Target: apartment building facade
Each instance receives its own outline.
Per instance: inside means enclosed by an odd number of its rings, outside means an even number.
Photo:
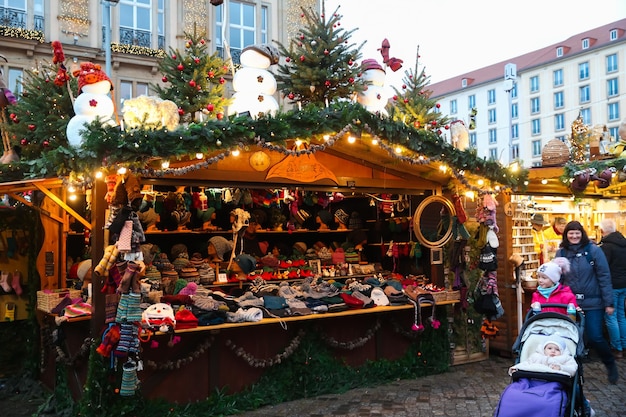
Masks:
[[[468,125],[474,125],[470,132],[470,144],[482,157],[497,160],[506,165],[517,160],[525,167],[540,166],[542,149],[548,141],[556,138],[568,143],[572,123],[580,116],[585,124],[599,131],[605,131],[606,140],[620,140],[617,133],[621,118],[626,118],[626,18],[573,36],[561,42],[464,74],[430,85],[432,97],[438,100],[441,111],[453,119],[463,120]]]
[[[158,73],[158,58],[164,53],[169,53],[170,48],[184,50],[185,33],[205,33],[209,53],[217,52],[224,58],[231,56],[237,64],[241,50],[250,45],[279,42],[286,44],[301,26],[301,7],[319,10],[321,3],[317,0],[127,0],[0,0],[0,53],[7,59],[0,61],[0,66],[10,87],[18,96],[21,89],[18,82],[25,70],[36,68],[38,63],[52,61],[51,41],[61,41],[69,66],[85,61],[101,64],[106,69],[114,85],[114,99],[119,112],[125,99],[152,94],[150,85],[160,82],[162,75]]]

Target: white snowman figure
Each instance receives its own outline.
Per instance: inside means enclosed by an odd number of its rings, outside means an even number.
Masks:
[[[233,87],[235,91],[232,104],[228,108],[228,115],[238,114],[248,112],[255,119],[267,114],[275,115],[279,107],[274,95],[277,88],[277,83],[274,75],[267,69],[272,65],[279,63],[279,53],[276,47],[266,44],[245,47],[240,56],[242,68],[237,71],[233,78]]]
[[[85,62],[80,65],[80,70],[74,71],[73,75],[78,78],[79,93],[74,102],[73,107],[75,114],[68,123],[66,131],[69,144],[75,147],[80,146],[83,138],[82,131],[86,130],[86,125],[99,118],[103,126],[116,126],[114,115],[115,111],[114,103],[108,95],[112,89],[112,84],[109,78],[101,68],[100,65],[89,62]]]
[[[365,90],[358,94],[357,101],[367,109],[370,113],[379,113],[383,115],[387,115],[385,108],[390,97],[389,91],[385,86],[385,79],[386,73],[382,66],[374,59],[364,59],[361,65],[362,71],[361,78],[367,83]]]

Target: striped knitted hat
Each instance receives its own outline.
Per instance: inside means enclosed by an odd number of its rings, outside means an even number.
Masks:
[[[106,74],[101,68],[100,64],[95,64],[91,62],[84,62],[80,64],[80,70],[75,71],[73,75],[78,78],[78,84],[79,92],[82,92],[82,89],[85,85],[94,84],[101,81],[108,81],[111,85],[111,89],[113,89],[113,85],[110,79]]]

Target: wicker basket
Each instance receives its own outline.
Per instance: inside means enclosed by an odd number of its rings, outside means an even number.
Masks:
[[[436,303],[447,301],[447,291],[442,291],[434,292],[430,291],[432,292],[428,292],[432,295],[435,302]]]
[[[542,151],[542,166],[562,166],[566,164],[570,157],[570,153],[568,148],[566,144],[562,141],[558,139],[552,139],[545,145]]]
[[[81,296],[81,291],[73,289],[55,289],[57,290],[45,291],[37,291],[37,309],[48,313],[61,302],[64,297],[68,296],[73,299]]]
[[[447,293],[446,301],[459,301],[460,299],[460,291],[458,290],[452,290],[454,291],[449,291],[445,292]]]

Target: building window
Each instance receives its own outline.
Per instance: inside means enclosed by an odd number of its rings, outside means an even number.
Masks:
[[[223,26],[227,25],[225,32],[229,41],[230,53],[234,64],[239,64],[242,50],[246,47],[257,43],[257,27],[259,31],[258,36],[262,38],[267,35],[268,29],[268,12],[265,7],[261,7],[261,12],[257,18],[256,5],[235,0],[231,0],[229,3],[228,16],[228,22],[224,22],[224,4],[217,6],[215,11],[216,21],[216,26],[215,39],[217,48],[222,58],[226,58],[224,50],[224,41],[222,34]]]
[[[608,106],[608,120],[611,121],[616,121],[620,119],[619,102],[615,102],[613,103],[609,103]]]
[[[450,114],[456,114],[457,112],[457,100],[451,100],[450,103]]]
[[[519,158],[519,146],[518,144],[514,144],[511,148],[511,154],[512,160],[520,159]]]
[[[618,95],[619,93],[619,87],[618,78],[615,78],[607,80],[607,96],[609,97],[613,97]]]
[[[582,49],[588,49],[590,44],[589,40],[590,39],[586,38],[582,40]]]
[[[510,92],[512,100],[513,99],[517,98],[518,94],[517,84],[514,84],[512,90]]]
[[[614,29],[610,31],[609,36],[611,41],[613,41],[617,39],[618,35],[618,33],[616,29]]]
[[[616,72],[618,69],[618,63],[617,54],[611,54],[606,57],[606,72],[609,73]]]
[[[496,144],[497,142],[497,130],[495,129],[489,129],[488,134],[489,140],[489,144]]]
[[[556,109],[560,109],[564,107],[564,95],[563,91],[559,91],[554,93],[554,108]]]
[[[541,134],[541,124],[540,119],[532,119],[531,122],[531,131],[532,135],[536,135]]]
[[[611,127],[607,130],[609,130],[609,133],[612,139],[612,141],[615,141],[619,136],[618,137],[619,133],[618,134],[619,127],[615,126],[617,127]]]
[[[462,88],[468,87],[467,86],[467,84],[468,82],[466,78],[465,78],[463,79],[462,80],[461,84]]]
[[[562,69],[558,69],[553,72],[553,87],[557,87],[562,86],[564,82],[563,77],[563,71]]]
[[[579,103],[586,103],[590,102],[590,89],[589,85],[586,85],[579,88]]]
[[[512,124],[511,129],[511,138],[514,140],[519,139],[519,126],[516,122],[516,124]]]
[[[489,124],[493,124],[496,123],[496,109],[489,109],[488,112],[488,122]]]
[[[530,78],[530,91],[531,93],[538,92],[539,90],[539,76],[534,76]]]
[[[472,110],[475,106],[476,108],[476,99],[475,95],[472,95],[468,96],[468,110]]]
[[[560,131],[565,129],[565,121],[564,114],[560,113],[555,115],[554,124],[555,122],[555,131]]]
[[[469,139],[470,147],[476,148],[477,146],[477,136],[475,132],[473,132],[469,134]]]
[[[532,156],[535,157],[541,156],[541,152],[542,148],[541,143],[542,142],[539,138],[539,140],[533,140],[532,143]]]
[[[150,95],[148,83],[128,81],[129,80],[121,80],[120,83],[120,89],[119,96],[120,104],[124,105],[123,104],[125,100],[134,98],[143,95]]]
[[[517,119],[519,116],[518,107],[518,103],[512,103],[511,108],[511,118],[513,119]]]
[[[562,57],[563,55],[563,47],[558,47],[556,50],[556,56],[558,57]]]
[[[531,114],[536,114],[540,112],[540,101],[539,97],[533,97],[535,98],[531,98]]]
[[[489,151],[489,159],[494,161],[498,160],[498,149],[497,147],[495,148],[490,148]]]
[[[589,125],[591,124],[591,109],[587,108],[584,108],[580,110],[580,113],[583,123]]]
[[[589,78],[589,62],[586,62],[579,64],[579,80],[585,80]]]
[[[491,105],[496,103],[496,91],[495,89],[491,89],[489,90],[488,91],[488,104]]]
[[[23,91],[23,83],[22,85],[23,77],[23,70],[15,68],[9,68],[8,73],[8,80],[7,78],[8,83],[7,88],[13,92],[18,101],[19,101]]]
[[[164,49],[164,42],[165,40],[163,30],[164,9],[163,0],[154,1],[152,0],[120,0],[118,9],[119,15],[119,43],[126,45],[134,45],[149,48],[154,48],[153,38],[154,26],[153,16],[157,16],[157,43],[156,48]],[[117,8],[111,8],[112,12]]]

